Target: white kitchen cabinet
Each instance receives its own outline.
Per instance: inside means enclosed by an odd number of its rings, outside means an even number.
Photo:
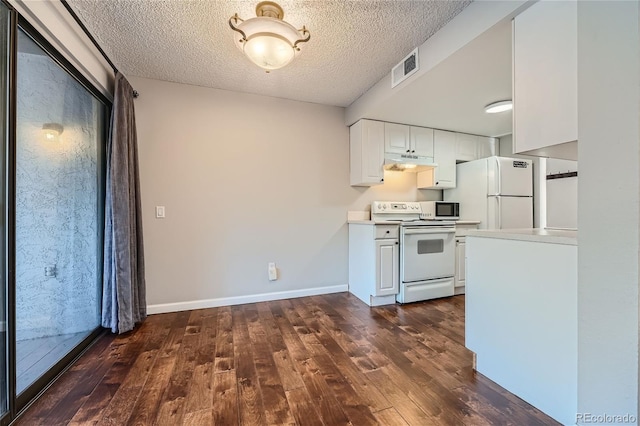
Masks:
[[[349,223],[349,291],[369,306],[377,306],[396,303],[396,294],[399,290],[399,227],[395,225],[375,225],[369,222],[356,223]]]
[[[456,184],[456,134],[453,132],[438,130],[434,130],[434,161],[438,166],[432,170],[421,172],[417,174],[417,187],[420,189],[444,189],[455,188]]]
[[[409,153],[411,150],[410,143],[411,145],[410,136],[410,127],[406,125],[391,123],[384,123],[384,151],[390,153],[402,154]]]
[[[456,237],[456,252],[455,265],[454,288],[454,294],[456,295],[465,293],[465,282],[466,278],[465,269],[465,255],[466,237]]]
[[[433,157],[434,149],[433,145],[434,131],[433,129],[393,123],[384,123],[385,141],[385,152],[397,154],[409,154],[421,156]]]
[[[460,133],[455,133],[456,161],[472,161],[477,159],[478,141],[478,136],[468,134]]]
[[[539,1],[515,17],[513,25],[513,74],[514,118],[513,149],[514,153],[525,153],[533,150],[548,149],[553,146],[577,141],[577,2],[569,1]]]
[[[410,143],[411,153],[416,155],[430,157],[434,157],[434,129],[421,127],[411,126],[410,129]]]
[[[494,155],[498,155],[496,153],[497,138],[489,137],[478,136],[477,151],[477,159],[486,158]]]
[[[367,120],[364,119],[357,122],[350,127],[350,182],[351,186],[369,186],[382,184],[384,180],[383,164],[384,164],[385,123],[377,121]]]
[[[460,221],[456,223],[456,232],[455,236],[456,240],[455,259],[454,295],[465,294],[466,274],[466,236],[469,231],[478,229],[479,221]]]
[[[399,249],[398,240],[386,239],[375,240],[376,248],[376,284],[374,296],[378,296],[397,295],[399,288]]]

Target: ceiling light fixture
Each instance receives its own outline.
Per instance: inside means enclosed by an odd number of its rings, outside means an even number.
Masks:
[[[298,30],[290,24],[283,21],[284,13],[282,8],[276,3],[269,1],[259,2],[255,9],[257,17],[246,20],[239,18],[237,13],[229,19],[229,26],[242,37],[235,37],[235,44],[251,61],[268,72],[284,67],[294,59],[296,53],[300,51],[299,44],[310,41],[310,34],[305,26]]]
[[[47,141],[57,141],[64,130],[63,126],[57,123],[45,123],[42,128],[44,136]]]
[[[503,101],[495,102],[485,106],[485,112],[488,113],[497,113],[512,110],[513,106],[513,102],[510,100],[505,100]]]

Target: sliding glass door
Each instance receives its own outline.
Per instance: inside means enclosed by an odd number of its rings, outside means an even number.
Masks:
[[[9,78],[11,21],[9,9],[0,2],[0,417],[6,414],[9,408],[9,380],[10,374],[8,361],[9,347],[8,323],[9,313],[7,276],[7,230],[8,226],[7,215],[7,178],[6,157],[8,136]]]
[[[15,296],[16,392],[20,394],[41,378],[98,328],[100,324],[102,262],[103,156],[104,149],[106,106],[64,68],[28,34],[20,27],[17,39],[17,91],[15,165]]]
[[[101,305],[105,151],[110,103],[102,94],[5,2],[0,0],[0,426],[5,426],[101,333],[100,320]]]

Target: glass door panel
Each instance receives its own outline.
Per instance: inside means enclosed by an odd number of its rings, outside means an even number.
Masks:
[[[15,267],[16,305],[16,372],[17,394],[21,393],[41,377],[94,331],[100,324],[101,289],[103,168],[104,132],[106,107],[23,31],[18,30],[17,79]]]

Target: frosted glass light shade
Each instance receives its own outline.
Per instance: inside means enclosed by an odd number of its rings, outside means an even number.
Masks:
[[[246,40],[245,42],[239,34],[234,34],[236,46],[247,55],[250,60],[260,67],[266,70],[273,70],[281,68],[285,66],[293,60],[297,51],[294,47],[295,42],[303,38],[298,30],[286,22],[275,18],[265,17],[255,17],[242,22],[236,27],[246,35]]]
[[[283,67],[292,61],[295,55],[294,49],[287,41],[277,37],[269,35],[257,35],[250,38],[245,42],[243,51],[252,62],[264,69],[269,70],[275,70]]]

